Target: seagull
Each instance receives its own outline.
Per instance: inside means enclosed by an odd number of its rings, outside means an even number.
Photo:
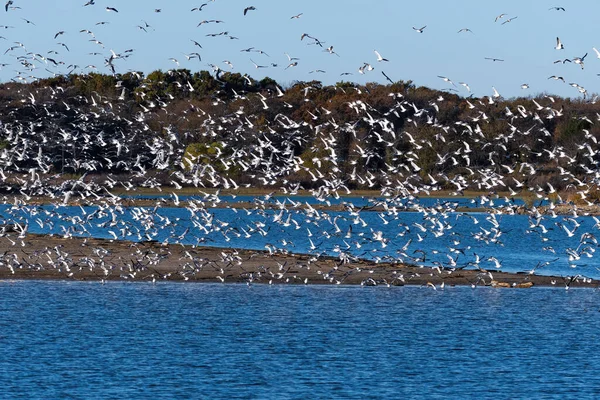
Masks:
[[[6,12],[8,11],[9,7],[13,4],[14,4],[12,0],[8,0],[6,4],[5,3],[5,8]]]
[[[303,14],[304,13],[300,13],[298,14],[293,16],[289,19],[299,19]]]
[[[285,54],[288,59],[288,61],[300,60],[298,59],[300,58],[295,57],[291,57],[289,54],[284,52],[284,56]]]
[[[249,6],[244,9],[243,13],[244,17],[246,15],[248,11],[256,10],[257,9],[253,6]]]
[[[485,57],[486,60],[490,60],[496,62],[496,61],[501,62],[505,61],[504,60],[504,59],[495,58],[491,57]]]
[[[104,9],[108,12],[117,12],[118,14],[118,10],[117,9],[113,7],[108,7],[108,6]]]
[[[209,4],[207,3],[203,3],[201,6],[192,8],[191,11],[192,12],[197,10],[198,11],[202,11],[203,8]]]
[[[328,54],[334,54],[338,56],[339,58],[339,54],[334,51],[333,48],[333,44],[326,49],[322,51],[326,51],[330,53]]]
[[[456,33],[467,32],[473,33],[471,29],[467,28],[463,28],[461,29]]]
[[[496,22],[500,19],[501,19],[507,15],[508,14],[503,13],[501,14],[496,17],[494,22]]]
[[[559,7],[553,7],[549,8],[549,10],[564,11],[566,11],[564,7],[563,7],[557,6]]]
[[[558,36],[556,39],[557,43],[555,49],[560,50],[564,49],[564,46],[560,40]]]
[[[600,51],[598,51],[595,47],[591,48],[594,50],[597,55],[598,58],[600,58]]]
[[[93,5],[95,4],[95,0],[91,0],[87,1],[83,6],[85,7],[86,6]]]
[[[259,65],[256,63],[251,59],[250,60],[254,65],[256,69],[263,68],[268,68],[268,66]]]
[[[384,61],[389,62],[389,60],[385,58],[383,58],[377,50],[374,50],[374,54],[375,53],[377,57],[377,61],[379,62]]]
[[[502,21],[502,25],[506,24],[519,17],[517,16],[510,18],[503,22]]]
[[[573,62],[580,65],[582,70],[583,68],[584,70],[584,60],[588,53],[587,53],[582,57],[576,57],[572,59]]]
[[[424,27],[418,28],[412,27],[412,29],[419,33],[423,33],[423,32],[426,27],[427,26],[422,26]]]
[[[458,83],[463,86],[468,90],[466,91],[471,92],[471,90],[468,84],[464,82],[460,82]]]
[[[442,76],[438,76],[438,78],[442,79],[442,80],[451,84],[454,86],[456,86],[449,78]]]
[[[523,89],[527,89],[529,88],[529,84],[525,83],[521,85],[522,90]]]
[[[381,71],[383,75],[386,79],[388,81],[392,84],[394,84],[394,81],[390,78],[389,77],[384,71]]]

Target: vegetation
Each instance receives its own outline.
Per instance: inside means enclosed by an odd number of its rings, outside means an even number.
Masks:
[[[393,187],[458,190],[513,190],[522,187],[545,192],[573,187],[577,181],[595,186],[598,159],[597,144],[600,132],[596,102],[540,96],[533,98],[466,98],[401,81],[388,85],[339,82],[332,86],[323,86],[320,81],[298,82],[285,90],[270,77],[258,81],[238,73],[179,70],[143,74],[134,72],[113,76],[98,74],[60,76],[25,84],[12,82],[0,85],[0,166],[7,174],[33,170],[48,175],[58,173],[118,175],[129,174],[146,183],[151,173],[160,174],[163,184],[175,181],[181,185],[227,187],[241,184],[265,187],[298,184],[304,188],[318,188],[325,182],[331,190]]]

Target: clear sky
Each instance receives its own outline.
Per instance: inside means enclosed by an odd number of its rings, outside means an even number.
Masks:
[[[563,2],[540,0],[490,2],[477,0],[437,1],[430,0],[410,1],[388,0],[358,1],[354,0],[334,1],[201,0],[197,1],[123,0],[96,0],[94,5],[83,6],[87,0],[14,0],[8,11],[1,10],[0,24],[11,28],[0,29],[1,62],[0,80],[5,81],[21,76],[43,77],[70,71],[69,65],[78,65],[77,73],[92,71],[111,73],[104,61],[112,54],[134,49],[130,57],[114,61],[117,72],[164,70],[178,67],[171,57],[179,61],[179,67],[193,70],[211,70],[210,63],[223,69],[248,74],[257,79],[268,76],[285,85],[302,80],[319,80],[328,85],[343,80],[358,82],[385,82],[382,70],[393,80],[412,80],[415,84],[440,89],[454,89],[466,97],[470,93],[457,82],[466,82],[475,96],[492,95],[494,86],[503,97],[525,96],[546,93],[578,98],[582,94],[568,83],[577,83],[592,93],[598,92],[600,61],[592,47],[600,48],[600,36],[597,25],[600,8],[600,0],[586,0]],[[583,57],[587,52],[584,69],[572,62],[557,63],[553,61]],[[375,69],[360,75],[359,68],[369,62]],[[37,54],[51,58],[59,64],[45,63]],[[300,38],[305,33],[321,41],[322,48],[308,37]],[[562,50],[555,49],[557,36],[565,46]],[[378,62],[374,50],[390,61]],[[204,20],[219,20],[224,22],[197,25]],[[201,54],[202,60],[185,56],[195,52]],[[547,79],[552,75],[564,77],[565,81]],[[240,51],[251,47],[265,53]],[[242,11],[249,6],[256,7],[244,16]],[[456,86],[437,77],[444,76],[455,82]],[[567,11],[548,10],[562,5]],[[115,7],[119,12],[106,11],[106,7]],[[325,50],[332,45],[335,55]],[[204,4],[201,11],[189,11]],[[284,53],[299,59],[290,61]],[[256,68],[252,61],[267,68]],[[457,32],[468,27],[472,32]],[[413,30],[425,26],[422,33]],[[526,82],[530,89],[520,88]],[[202,48],[197,47],[192,40],[201,44]],[[505,60],[492,61],[485,57]],[[506,14],[496,22],[495,17]],[[294,61],[298,64],[285,68]]]

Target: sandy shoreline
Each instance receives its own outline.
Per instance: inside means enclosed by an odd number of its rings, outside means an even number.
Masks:
[[[103,239],[65,238],[54,236],[28,234],[25,238],[19,238],[15,232],[0,238],[0,280],[14,279],[103,281],[114,280],[149,282],[162,280],[196,282],[291,284],[402,285],[428,286],[438,288],[442,285],[463,285],[513,287],[547,286],[566,287],[598,287],[600,281],[578,278],[556,277],[494,271],[462,270],[453,271],[391,263],[375,263],[363,260],[343,263],[337,258],[300,254],[270,253],[266,251],[240,250],[220,248],[184,246],[175,244],[165,245],[155,242],[142,242],[114,241]]]

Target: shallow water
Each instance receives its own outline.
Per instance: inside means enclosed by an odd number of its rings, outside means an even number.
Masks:
[[[554,289],[512,290],[458,287],[437,291],[419,287],[369,288],[351,287],[235,285],[161,283],[157,284],[58,282],[0,282],[0,379],[3,383],[2,398],[120,398],[445,398],[594,398],[600,390],[600,346],[596,340],[600,324],[599,291]]]

